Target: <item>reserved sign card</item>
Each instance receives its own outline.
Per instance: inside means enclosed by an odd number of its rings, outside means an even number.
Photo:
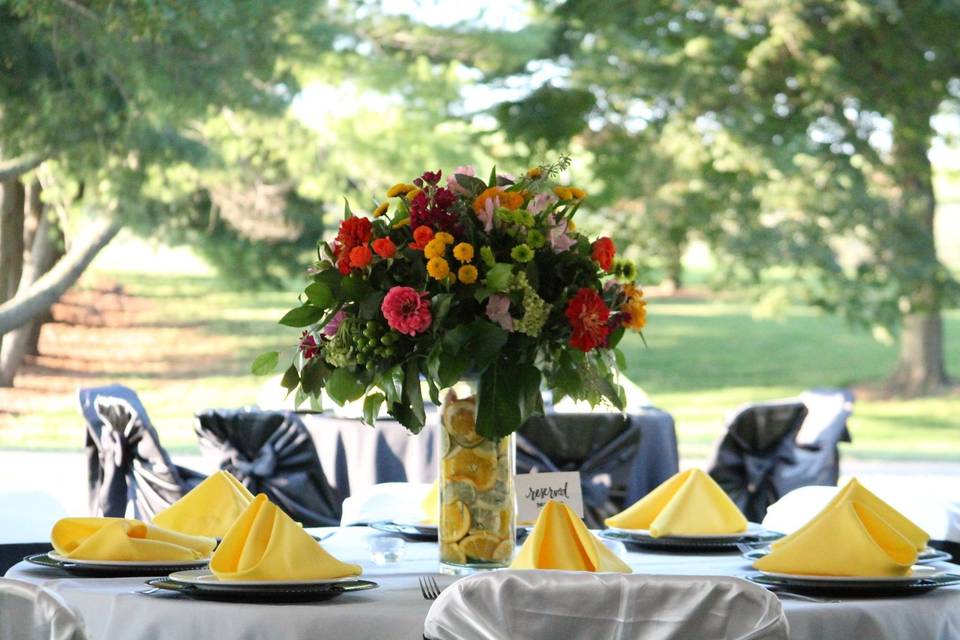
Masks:
[[[584,511],[579,472],[545,472],[543,473],[520,474],[515,476],[515,485],[518,509],[518,522],[522,524],[532,524],[537,518],[541,510],[549,500],[565,503],[576,512],[578,516],[583,517]]]

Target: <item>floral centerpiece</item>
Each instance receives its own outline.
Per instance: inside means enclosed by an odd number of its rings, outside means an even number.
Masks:
[[[518,178],[492,172],[486,183],[469,167],[461,167],[444,180],[440,171],[427,171],[411,182],[393,185],[369,217],[354,215],[348,204],[336,238],[321,243],[300,303],[280,320],[281,324],[304,328],[294,361],[283,376],[282,385],[303,400],[325,393],[339,404],[362,399],[364,420],[372,425],[382,408],[412,432],[420,432],[426,421],[421,378],[433,403],[441,406],[441,391],[467,378],[477,381],[475,397],[446,396],[442,412],[441,542],[447,547],[445,561],[485,560],[494,564],[513,549],[513,528],[512,501],[512,447],[499,441],[543,409],[541,388],[595,404],[604,399],[622,409],[624,393],[616,381],[617,362],[623,359],[616,347],[626,329],[641,331],[647,318],[643,293],[633,282],[637,270],[631,262],[616,258],[614,243],[606,236],[592,240],[577,231],[573,218],[587,194],[583,190],[555,183],[570,161],[566,157],[554,164],[534,167]],[[253,365],[257,373],[273,369],[279,356],[274,352],[261,355]]]

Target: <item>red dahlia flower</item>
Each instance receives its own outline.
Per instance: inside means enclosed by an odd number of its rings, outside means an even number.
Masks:
[[[605,345],[607,336],[610,330],[608,323],[610,311],[599,294],[593,288],[581,288],[570,301],[565,312],[573,331],[570,342],[572,346],[584,352],[588,352],[597,347]]]
[[[373,251],[382,258],[387,259],[394,257],[396,253],[396,246],[390,238],[386,237],[382,237],[373,241],[372,245]]]
[[[616,253],[615,245],[611,239],[607,237],[601,237],[592,244],[592,248],[591,257],[607,272],[611,272],[613,267],[613,259]]]
[[[363,268],[369,265],[372,260],[372,253],[369,247],[365,245],[361,245],[350,250],[349,255],[350,266],[354,268]]]

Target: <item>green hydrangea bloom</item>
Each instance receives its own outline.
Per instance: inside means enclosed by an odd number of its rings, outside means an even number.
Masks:
[[[525,273],[515,274],[512,290],[522,292],[523,317],[516,321],[514,327],[515,331],[523,333],[532,337],[538,337],[549,316],[552,306],[544,301],[530,285]]]
[[[355,317],[347,317],[341,323],[332,339],[324,343],[324,358],[327,362],[336,367],[350,366],[357,363],[356,337],[362,333],[363,322]]]

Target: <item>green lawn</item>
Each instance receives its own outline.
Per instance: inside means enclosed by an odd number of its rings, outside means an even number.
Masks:
[[[867,334],[850,330],[842,321],[805,309],[793,309],[781,321],[752,319],[748,307],[711,302],[670,302],[651,303],[646,349],[633,336],[625,341],[630,377],[648,392],[653,402],[676,416],[682,456],[707,457],[721,433],[724,414],[741,403],[790,396],[812,386],[841,386],[882,377],[894,362],[895,349],[877,343]],[[254,403],[266,380],[249,375],[249,363],[260,351],[293,345],[297,331],[278,326],[275,321],[295,300],[295,292],[237,292],[208,275],[113,272],[105,274],[123,284],[126,291],[150,303],[136,321],[158,340],[155,350],[148,345],[144,365],[100,374],[138,389],[165,444],[174,451],[196,451],[196,441],[192,431],[193,413],[209,407],[231,407]],[[851,427],[855,441],[844,454],[863,458],[960,459],[960,395],[904,402],[857,401]],[[47,397],[40,407],[0,427],[0,447],[37,448],[75,448],[80,442],[81,425],[72,392]],[[960,314],[951,313],[947,318],[948,360],[954,374],[960,373]]]

